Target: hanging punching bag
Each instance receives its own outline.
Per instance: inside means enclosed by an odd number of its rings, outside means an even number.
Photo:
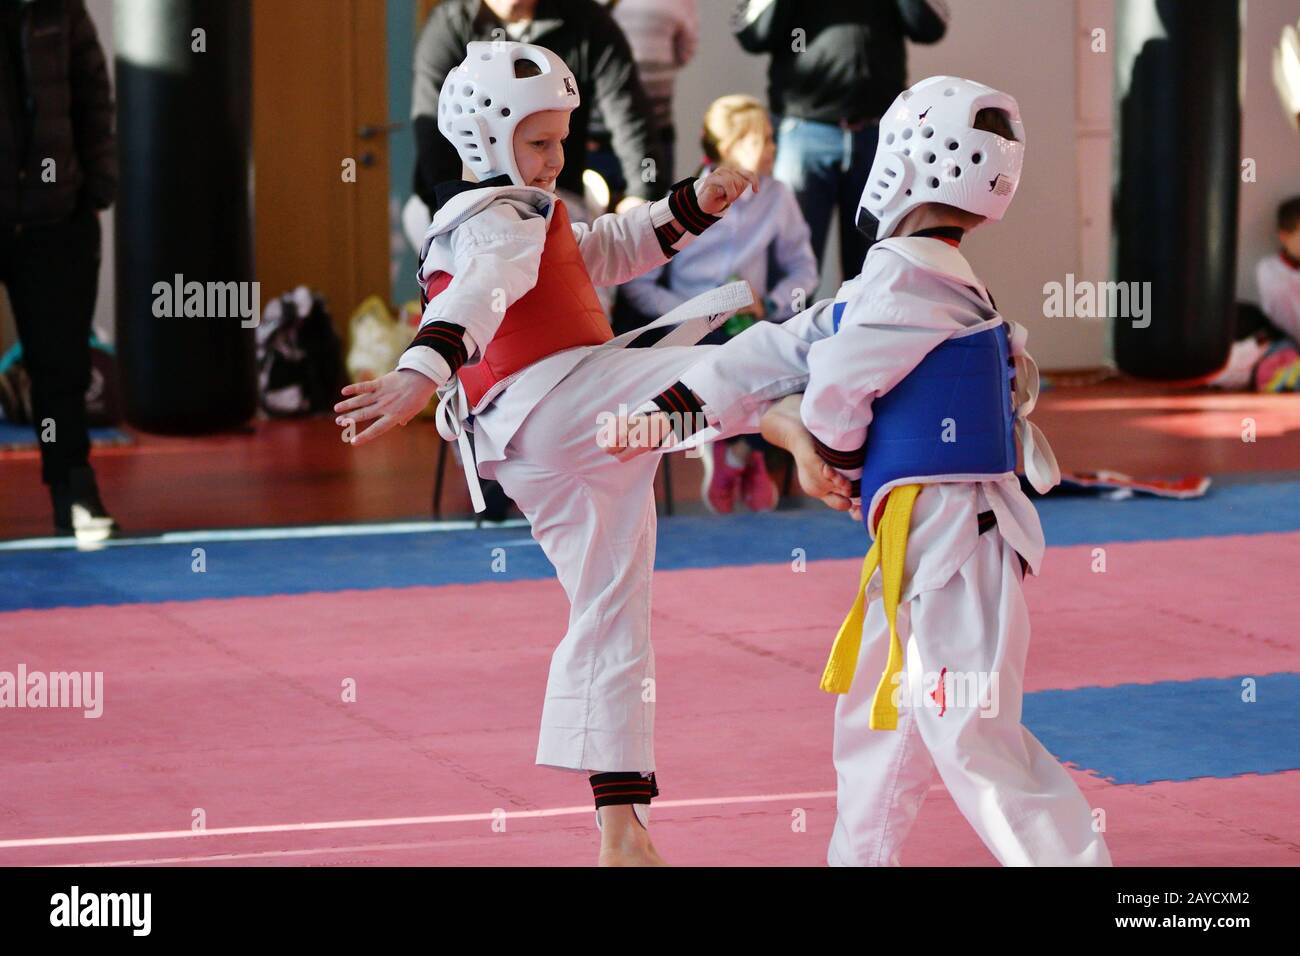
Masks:
[[[1119,144],[1115,222],[1116,240],[1115,278],[1132,290],[1149,289],[1145,316],[1114,315],[1114,358],[1121,371],[1146,379],[1183,380],[1211,375],[1225,364],[1231,345],[1234,308],[1240,125],[1240,25],[1238,0],[1120,0],[1116,5],[1118,44],[1116,87]]]
[[[121,178],[116,218],[117,346],[126,419],[141,430],[175,434],[197,434],[235,427],[247,421],[256,409],[255,332],[261,305],[252,281],[250,175],[250,17],[248,0],[131,0],[115,4],[116,77]]]

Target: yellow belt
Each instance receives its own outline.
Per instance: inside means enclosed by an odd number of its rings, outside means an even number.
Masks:
[[[911,513],[921,484],[901,485],[890,491],[877,530],[876,538],[863,563],[856,601],[838,632],[821,681],[821,689],[831,693],[844,694],[850,689],[858,659],[865,616],[867,586],[877,567],[881,568],[884,608],[889,627],[890,641],[888,660],[873,698],[869,726],[872,730],[892,730],[897,728],[898,708],[892,690],[903,668],[903,651],[897,631],[896,620],[901,591]]]

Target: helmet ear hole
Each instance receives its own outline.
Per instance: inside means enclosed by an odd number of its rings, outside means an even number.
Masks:
[[[940,183],[939,179],[935,177],[931,177],[928,181],[929,187],[933,189],[939,187]]]

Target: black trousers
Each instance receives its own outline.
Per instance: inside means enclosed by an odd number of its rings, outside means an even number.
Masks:
[[[87,465],[90,446],[85,401],[91,374],[90,332],[96,300],[101,254],[101,229],[97,211],[85,204],[64,221],[46,225],[0,225],[0,282],[6,286],[23,350],[23,360],[31,380],[34,427],[42,459],[42,480],[47,484],[64,482],[72,468]],[[54,441],[42,441],[52,421]]]

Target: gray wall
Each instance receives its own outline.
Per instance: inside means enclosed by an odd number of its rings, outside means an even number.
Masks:
[[[1017,198],[1005,221],[973,232],[965,250],[1008,316],[1031,327],[1030,344],[1040,363],[1049,366],[1094,366],[1103,362],[1104,336],[1099,323],[1065,325],[1073,320],[1042,319],[1042,283],[1081,271],[1075,139],[1074,0],[948,0],[952,15],[947,38],[933,46],[909,45],[909,80],[942,73],[969,77],[1012,92],[1020,102],[1027,129],[1026,170]],[[679,133],[678,164],[682,171],[699,160],[698,131],[705,106],[716,96],[741,91],[766,98],[766,58],[746,54],[729,34],[728,19],[732,3],[700,0],[701,44],[697,59],[681,74],[675,111]],[[841,279],[834,228],[825,259],[822,294],[831,295]],[[1108,178],[1108,169],[1094,171]]]
[[[1006,222],[975,231],[967,245],[968,254],[1008,315],[1030,327],[1032,350],[1046,367],[1088,367],[1106,361],[1105,334],[1099,322],[1041,318],[1043,282],[1063,280],[1067,272],[1096,279],[1097,239],[1108,216],[1101,196],[1109,196],[1108,152],[1094,148],[1106,131],[1080,113],[1077,103],[1095,102],[1101,91],[1093,87],[1110,73],[1087,68],[1088,27],[1108,18],[1108,0],[948,0],[953,14],[948,38],[936,46],[910,48],[910,76],[914,80],[937,72],[965,75],[1009,90],[1019,98],[1027,125],[1028,154],[1023,184]],[[1258,182],[1242,184],[1238,278],[1239,296],[1255,300],[1254,262],[1274,249],[1273,218],[1279,200],[1300,193],[1300,138],[1283,117],[1271,81],[1271,51],[1283,24],[1300,18],[1297,0],[1247,0],[1244,44],[1247,63],[1244,87],[1243,155],[1257,161]],[[679,137],[677,165],[682,174],[699,162],[698,132],[705,107],[716,95],[742,91],[766,98],[765,59],[745,54],[732,39],[728,24],[732,0],[700,0],[701,38],[699,54],[679,77],[676,112]],[[111,336],[113,303],[112,210],[102,215],[106,246],[94,327],[101,336]],[[113,56],[111,20],[114,0],[86,0],[108,58]],[[13,337],[9,317],[0,314],[0,345]],[[832,265],[822,288],[833,290],[840,277]],[[828,249],[828,264],[837,260],[833,236]],[[1091,139],[1081,139],[1080,128],[1091,128]]]
[[[1111,0],[948,0],[952,15],[948,36],[936,46],[909,46],[909,76],[912,81],[937,73],[963,75],[1010,91],[1019,99],[1027,127],[1026,167],[1020,191],[1005,221],[976,230],[966,244],[966,252],[1008,316],[1030,327],[1030,348],[1045,368],[1091,367],[1109,361],[1104,322],[1042,317],[1043,283],[1064,280],[1067,273],[1095,280],[1106,278],[1110,191],[1109,116],[1097,107],[1110,101],[1114,42]],[[1259,182],[1242,184],[1238,276],[1239,296],[1255,300],[1254,263],[1275,248],[1272,223],[1278,201],[1300,192],[1300,138],[1284,119],[1271,80],[1271,52],[1283,24],[1300,18],[1300,4],[1293,0],[1245,0],[1244,51],[1247,65],[1244,88],[1243,156],[1256,159]],[[679,170],[698,162],[697,133],[704,108],[718,94],[743,91],[765,98],[765,59],[745,54],[728,34],[729,0],[699,0],[702,34],[699,56],[680,76],[676,108]],[[831,292],[840,279],[833,230],[822,289]],[[1107,30],[1107,53],[1090,52],[1091,27]]]

